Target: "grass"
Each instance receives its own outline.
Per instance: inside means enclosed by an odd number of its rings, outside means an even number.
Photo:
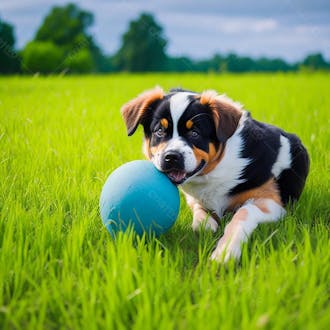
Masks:
[[[330,203],[329,184],[329,145],[330,76],[325,74],[305,75],[113,75],[101,77],[26,77],[0,78],[0,329],[264,329],[330,329],[330,251],[329,228]],[[103,227],[98,211],[98,201],[102,186],[110,172],[123,163],[130,160],[143,158],[141,145],[142,131],[128,139],[119,111],[121,105],[140,92],[157,84],[167,88],[178,86],[200,91],[206,88],[216,89],[243,103],[256,119],[275,124],[299,135],[310,152],[311,170],[305,190],[300,200],[282,221],[272,224],[260,225],[244,248],[241,262],[223,267],[209,261],[209,256],[224,227],[215,235],[205,232],[195,234],[190,230],[191,214],[183,200],[179,219],[171,230],[157,239],[137,239],[131,234],[122,234],[114,241]]]

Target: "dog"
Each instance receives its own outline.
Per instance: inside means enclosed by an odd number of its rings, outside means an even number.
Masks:
[[[172,89],[166,94],[160,86],[141,94],[121,107],[121,113],[130,137],[140,124],[144,128],[144,153],[147,159],[151,160],[159,171],[164,172],[173,183],[180,186],[193,213],[192,227],[195,231],[202,227],[213,231],[217,230],[219,221],[227,211],[233,212],[233,217],[226,227],[210,259],[226,263],[230,258],[239,259],[241,255],[241,244],[246,241],[258,224],[280,220],[285,214],[285,206],[291,201],[297,201],[302,192],[309,170],[309,156],[301,141],[296,135],[288,133],[277,127],[254,120],[241,104],[235,102],[225,95],[218,95],[214,90],[207,90],[199,94],[194,92],[182,89]]]

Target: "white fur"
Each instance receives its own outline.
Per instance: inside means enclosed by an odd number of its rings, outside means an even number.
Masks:
[[[218,223],[214,220],[212,216],[208,215],[206,211],[198,204],[194,204],[194,205],[192,209],[193,213],[193,218],[192,229],[195,231],[200,230],[198,229],[203,228],[207,230],[212,230],[210,231],[216,232],[218,228]]]
[[[160,153],[159,151],[153,155],[152,156],[152,161],[157,169],[160,171],[162,171],[161,163],[162,157],[163,152],[161,151]]]
[[[181,92],[173,95],[170,99],[170,111],[172,119],[173,125],[173,132],[172,139],[168,143],[165,149],[161,153],[157,153],[153,158],[153,162],[158,169],[161,170],[161,160],[163,154],[172,150],[178,152],[183,155],[184,161],[184,167],[187,172],[191,172],[195,170],[198,165],[193,151],[183,139],[179,136],[178,131],[178,123],[182,115],[186,109],[190,102],[189,96],[195,94],[188,92]]]
[[[186,172],[190,172],[194,171],[199,164],[197,164],[197,162],[196,158],[192,149],[182,138],[178,137],[174,138],[172,138],[169,142],[164,152],[168,152],[172,150],[175,151],[179,152],[183,156],[184,160],[184,169],[185,167]]]
[[[290,168],[291,164],[291,159],[290,144],[289,140],[285,137],[281,135],[280,140],[281,145],[276,161],[273,166],[271,171],[276,178],[279,176],[284,169]]]
[[[216,232],[218,228],[218,224],[216,220],[206,212],[202,205],[199,204],[192,196],[185,194],[186,199],[187,203],[192,210],[193,214],[192,230],[196,231],[200,229],[200,228],[204,228],[211,231]]]
[[[178,93],[173,95],[170,99],[170,111],[173,123],[173,138],[179,137],[178,136],[178,124],[179,120],[186,109],[190,103],[189,96],[195,94],[188,92],[180,92]]]
[[[239,178],[245,167],[250,163],[250,159],[240,157],[243,146],[243,142],[240,133],[244,125],[246,114],[244,114],[236,131],[227,141],[226,146],[222,160],[210,173],[200,176],[196,176],[186,181],[182,186],[183,191],[192,197],[207,210],[216,212],[216,213],[220,218],[223,214],[224,210],[228,207],[228,198],[226,197],[228,192],[237,185],[245,181]]]
[[[217,246],[211,256],[211,259],[222,262],[227,262],[232,257],[238,259],[241,254],[241,244],[247,240],[259,223],[274,221],[279,219],[285,215],[285,209],[271,199],[263,199],[269,212],[263,212],[255,205],[253,200],[247,201],[238,211],[244,209],[247,211],[247,217],[238,221],[234,216],[232,221],[226,226],[223,237],[219,241]]]
[[[173,151],[179,152],[183,156],[184,160],[184,167],[186,171],[186,172],[190,172],[194,171],[199,164],[197,164],[197,161],[192,149],[187,144],[184,140],[179,137],[176,138],[172,139],[171,139],[164,150],[160,151],[153,155],[152,160],[154,164],[158,170],[162,171],[161,164],[161,163],[164,153],[168,152]]]

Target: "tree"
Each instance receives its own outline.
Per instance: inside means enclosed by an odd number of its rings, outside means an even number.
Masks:
[[[91,54],[87,49],[84,49],[80,50],[71,56],[66,57],[64,64],[64,67],[68,69],[71,73],[86,73],[90,72],[94,70],[94,62]]]
[[[42,24],[36,34],[35,41],[50,41],[59,46],[62,46],[71,50],[74,45],[78,43],[83,39],[88,39],[87,29],[93,24],[94,19],[92,13],[82,10],[74,4],[69,4],[63,7],[53,7],[49,14],[45,18]]]
[[[55,45],[51,42],[38,42],[34,41],[27,44],[22,53],[22,68],[24,72],[39,72],[45,74],[58,72],[62,68],[63,62],[63,49]]]
[[[190,59],[190,58],[182,56],[184,57],[168,57],[167,61],[166,70],[166,71],[175,72],[183,72],[196,71],[195,63]]]
[[[18,54],[14,48],[15,44],[14,27],[10,24],[0,20],[0,73],[7,73],[5,74],[17,72],[19,71],[19,65],[20,59]]]
[[[254,69],[252,70],[259,72],[284,72],[291,71],[295,69],[294,66],[289,64],[283,60],[279,58],[270,59],[268,58],[263,57],[258,59],[254,60]]]
[[[52,62],[56,59],[59,54],[58,49],[62,50],[61,68],[57,68],[65,71],[77,73],[87,73],[93,71],[106,71],[107,60],[99,48],[94,41],[92,36],[88,34],[87,30],[93,24],[94,20],[93,14],[80,8],[74,4],[69,4],[62,7],[53,7],[42,23],[37,32],[34,41],[37,43],[30,47],[25,58],[35,51],[39,56],[44,57],[40,54],[45,54],[53,49],[56,52],[52,58]],[[42,64],[42,68],[36,71],[45,72],[53,72],[54,61],[50,65]],[[43,47],[40,45],[43,43],[49,43]],[[28,58],[35,65],[34,60]]]
[[[167,41],[163,35],[163,29],[155,20],[152,14],[142,13],[138,19],[130,22],[128,31],[122,36],[122,45],[114,59],[116,66],[121,70],[137,72],[152,71],[164,71],[166,68],[167,57],[165,52]]]
[[[304,68],[307,68],[313,71],[318,70],[323,70],[329,68],[330,66],[325,60],[322,54],[320,53],[314,53],[316,54],[311,54],[306,57],[303,62],[302,65]]]

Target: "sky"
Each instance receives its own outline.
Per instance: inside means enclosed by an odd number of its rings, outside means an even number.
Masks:
[[[168,53],[173,56],[187,55],[196,59],[209,58],[215,53],[226,54],[233,52],[242,55],[257,57],[265,56],[270,57],[281,57],[290,62],[302,60],[307,54],[321,52],[330,61],[330,0],[324,0],[188,0],[77,0],[72,1],[84,9],[90,11],[94,14],[95,22],[89,31],[94,37],[99,46],[108,54],[113,54],[120,47],[121,37],[126,30],[130,21],[137,18],[141,12],[148,12],[153,14],[156,20],[164,29],[164,34],[169,41],[167,49]],[[14,25],[18,49],[22,48],[28,41],[32,40],[45,15],[49,12],[52,6],[68,4],[69,0],[0,0],[0,18]]]

